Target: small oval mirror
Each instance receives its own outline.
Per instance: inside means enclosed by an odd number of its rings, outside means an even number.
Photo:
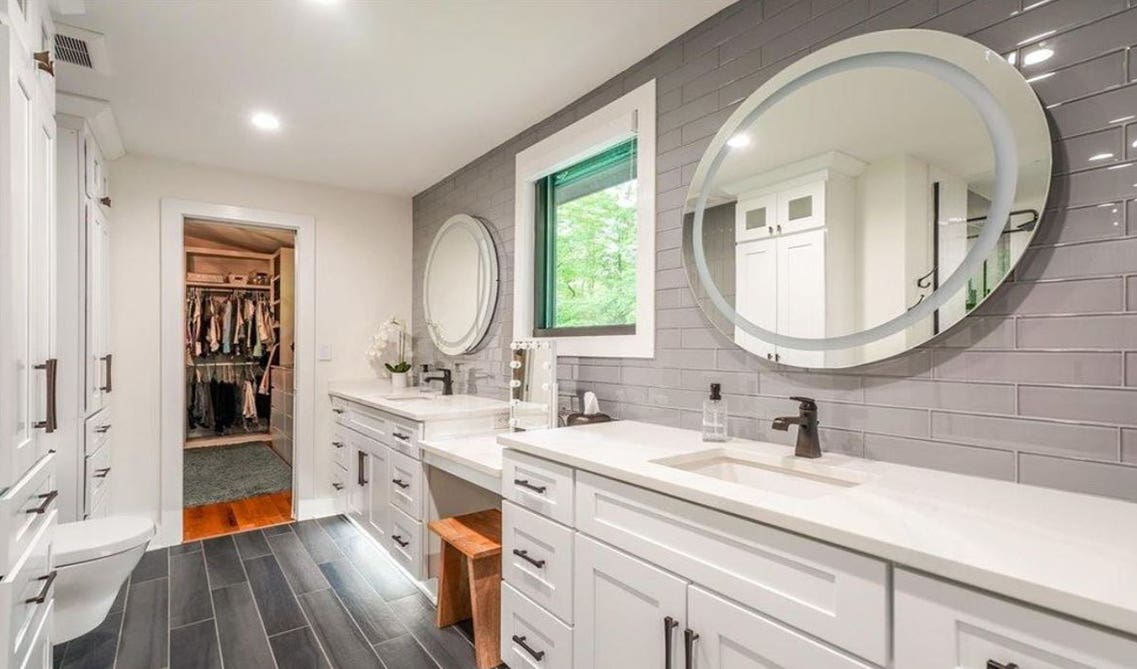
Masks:
[[[433,240],[425,267],[423,290],[424,317],[430,337],[438,349],[445,355],[458,355],[472,351],[482,340],[492,319],[497,297],[498,279],[498,266],[495,246],[489,230],[480,219],[459,213],[446,221]]]
[[[775,362],[813,368],[850,367],[897,355],[940,334],[974,310],[1009,275],[1036,231],[1050,186],[1051,140],[1041,104],[1021,74],[998,54],[969,39],[936,31],[897,29],[843,40],[791,64],[744,101],[716,135],[692,179],[684,224],[684,260],[697,301],[714,324],[742,348]]]

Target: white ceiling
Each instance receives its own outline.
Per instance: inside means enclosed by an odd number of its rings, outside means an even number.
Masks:
[[[60,63],[59,89],[111,101],[127,151],[283,177],[396,194],[416,193],[601,84],[726,5],[730,0],[459,0],[429,2],[341,0],[188,0],[179,2],[88,0],[85,15],[60,16],[57,21],[104,33],[115,73],[109,77]],[[280,115],[284,127],[276,134],[257,133],[247,121],[253,110],[267,110]]]

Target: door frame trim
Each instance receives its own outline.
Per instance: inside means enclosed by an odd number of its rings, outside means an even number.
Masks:
[[[154,547],[181,544],[183,528],[183,464],[185,429],[185,412],[184,292],[185,286],[184,219],[190,218],[295,230],[295,348],[301,353],[295,357],[293,453],[293,517],[301,520],[304,511],[320,504],[315,498],[315,293],[316,219],[310,215],[163,197],[160,202],[160,430],[160,508],[158,532],[152,543]]]

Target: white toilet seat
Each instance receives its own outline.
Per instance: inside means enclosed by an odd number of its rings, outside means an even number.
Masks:
[[[133,516],[113,516],[109,517],[60,524],[56,527],[53,545],[56,566],[66,566],[101,558],[127,551],[145,543],[154,535],[154,523],[150,518]]]

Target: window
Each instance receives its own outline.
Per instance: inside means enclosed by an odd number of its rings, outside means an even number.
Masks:
[[[637,185],[636,174],[636,142],[633,138],[590,158],[542,178],[536,183],[535,314],[535,334],[542,336],[579,336],[603,334],[633,334],[636,328]]]
[[[516,155],[513,332],[515,338],[541,337],[555,339],[558,354],[569,356],[650,358],[654,356],[655,236],[655,86],[653,80]]]

